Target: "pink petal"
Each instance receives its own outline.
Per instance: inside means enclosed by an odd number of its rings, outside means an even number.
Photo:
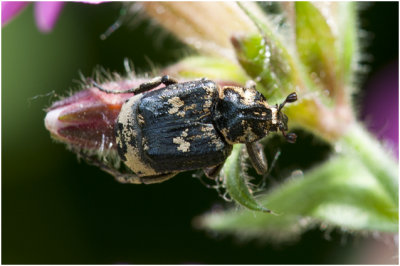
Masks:
[[[399,155],[399,100],[399,78],[398,71],[399,73],[398,62],[394,62],[383,68],[372,77],[368,82],[366,88],[367,88],[363,105],[364,105],[363,115],[369,129],[380,139],[385,140],[386,145],[390,146],[393,150],[395,155]]]
[[[29,3],[27,2],[2,2],[1,7],[2,16],[1,21],[2,25],[5,25],[7,22],[20,13],[24,7]]]
[[[52,29],[57,19],[64,4],[64,2],[35,2],[35,18],[37,26],[41,32],[50,32]]]

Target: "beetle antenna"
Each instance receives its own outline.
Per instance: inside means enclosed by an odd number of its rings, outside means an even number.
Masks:
[[[92,85],[101,91],[109,93],[109,90],[105,89],[98,84],[98,83],[93,80],[91,81],[92,83]]]
[[[286,103],[291,103],[297,101],[297,96],[296,92],[292,92],[294,93],[289,94],[283,102],[279,105],[278,112],[284,107]]]

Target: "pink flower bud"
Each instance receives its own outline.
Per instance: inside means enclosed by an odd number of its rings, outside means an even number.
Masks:
[[[116,149],[114,134],[114,126],[123,103],[129,98],[133,96],[133,93],[121,94],[115,94],[103,92],[97,88],[92,87],[87,89],[80,91],[68,97],[53,103],[51,107],[46,110],[45,126],[50,132],[54,139],[65,143],[71,146],[75,150],[96,150],[100,152]],[[108,90],[125,90],[137,86],[146,80],[123,80],[99,84],[104,88]]]

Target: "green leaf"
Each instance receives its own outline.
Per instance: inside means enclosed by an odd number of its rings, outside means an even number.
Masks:
[[[238,60],[241,65],[249,76],[254,80],[260,83],[262,85],[258,89],[267,99],[271,99],[275,95],[279,95],[281,99],[285,94],[281,92],[282,88],[294,88],[294,85],[291,81],[291,70],[289,65],[281,59],[277,51],[268,43],[264,39],[261,35],[252,35],[250,36],[236,36],[231,39],[234,46]]]
[[[362,162],[352,156],[342,155],[333,158],[304,176],[292,177],[260,199],[261,204],[267,203],[270,208],[281,214],[277,216],[259,214],[246,210],[239,211],[233,210],[205,215],[202,221],[203,226],[219,232],[234,233],[243,237],[262,238],[267,238],[277,241],[286,241],[296,239],[302,231],[321,223],[325,226],[338,226],[343,229],[394,232],[398,232],[398,211],[397,202],[394,202],[387,190],[368,169],[364,166]]]
[[[260,85],[256,88],[269,100],[275,102],[284,98],[290,93],[294,91],[300,93],[304,90],[314,89],[314,85],[304,74],[295,57],[290,54],[289,41],[284,41],[284,37],[277,34],[272,28],[277,26],[270,26],[266,18],[260,20],[240,3],[237,4],[244,10],[249,17],[257,26],[259,30],[259,34],[241,35],[236,35],[231,38],[232,43],[234,47],[238,61],[249,76]]]
[[[245,171],[242,159],[244,150],[244,145],[238,144],[234,146],[231,154],[227,159],[221,172],[224,182],[225,187],[231,198],[241,205],[249,209],[257,211],[268,212],[272,212],[259,204],[254,198],[250,190],[248,181],[246,177]]]
[[[339,87],[336,83],[336,69],[338,66],[338,62],[336,44],[335,45],[336,39],[330,27],[327,22],[328,19],[335,19],[324,17],[319,10],[315,7],[313,3],[305,2],[295,2],[295,7],[296,17],[295,21],[296,41],[297,51],[302,62],[305,66],[310,77],[316,84],[320,84],[322,89],[326,89],[334,95],[335,91]]]

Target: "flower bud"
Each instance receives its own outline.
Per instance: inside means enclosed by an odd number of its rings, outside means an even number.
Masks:
[[[230,41],[230,37],[235,33],[251,33],[258,32],[254,24],[240,7],[234,2],[141,2],[140,5],[149,16],[171,32],[185,43],[206,54],[221,56],[235,61],[235,56]],[[245,4],[248,9],[251,9],[253,13],[262,14],[262,12],[255,3],[249,2]]]
[[[129,98],[133,96],[133,93],[121,94],[115,94],[103,92],[94,87],[80,91],[68,97],[53,103],[51,107],[46,110],[45,126],[50,132],[54,139],[65,143],[78,150],[85,149],[103,151],[116,149],[114,134],[114,126],[123,103]],[[144,80],[122,80],[103,83],[99,86],[108,90],[126,90],[144,82]]]

